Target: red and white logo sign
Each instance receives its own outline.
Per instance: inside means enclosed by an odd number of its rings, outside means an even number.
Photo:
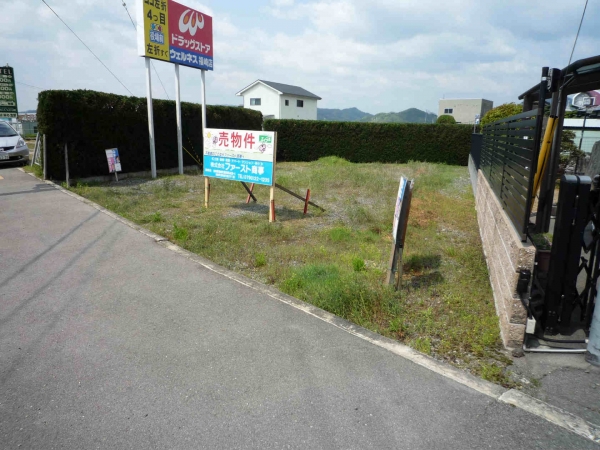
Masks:
[[[180,49],[199,55],[213,57],[212,17],[171,0],[169,2],[169,32],[170,36],[169,43],[171,48]]]
[[[179,29],[181,33],[189,32],[191,36],[195,36],[197,29],[204,29],[204,19],[203,15],[196,11],[191,10],[187,8],[181,15],[179,19]]]

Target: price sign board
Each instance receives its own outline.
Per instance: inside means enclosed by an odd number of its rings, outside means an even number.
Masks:
[[[274,171],[276,152],[276,132],[215,129],[206,128],[204,132],[203,168],[204,176],[265,185],[274,186]]]
[[[14,73],[14,69],[8,66],[0,67],[0,118],[18,118],[18,111],[16,90]]]

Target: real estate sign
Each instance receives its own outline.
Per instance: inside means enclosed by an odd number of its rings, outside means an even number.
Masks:
[[[206,128],[204,132],[203,171],[204,176],[272,186],[274,182],[274,166],[276,154],[276,132],[215,129]]]
[[[213,70],[213,50],[212,17],[171,0],[138,0],[137,8],[138,36],[138,54],[142,56],[205,70]]]
[[[18,111],[16,91],[15,83],[14,68],[7,66],[0,67],[0,118],[18,118]]]
[[[117,148],[112,148],[114,149],[109,149],[105,150],[106,155],[109,168],[109,173],[121,172],[121,166],[119,153]]]

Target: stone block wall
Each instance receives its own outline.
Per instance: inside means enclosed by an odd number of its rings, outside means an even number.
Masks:
[[[519,270],[526,269],[533,271],[535,255],[535,248],[530,243],[522,243],[511,222],[482,172],[478,170],[476,189],[476,208],[483,248],[487,264],[504,345],[509,348],[515,348],[523,345],[527,313],[516,290]]]

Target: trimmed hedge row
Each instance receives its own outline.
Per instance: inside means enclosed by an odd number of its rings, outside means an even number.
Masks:
[[[311,161],[326,156],[338,156],[353,162],[368,163],[372,162],[393,163],[404,163],[411,160],[428,162],[445,163],[451,165],[467,165],[471,142],[472,125],[420,124],[339,122],[267,119],[264,123],[264,130],[278,132],[277,161]]]
[[[118,148],[124,172],[149,171],[150,167],[147,106],[146,98],[130,97],[87,90],[52,90],[40,92],[37,113],[39,132],[46,135],[48,176],[55,179],[65,179],[64,144],[68,144],[69,170],[71,178],[77,178],[109,174],[104,149]],[[175,101],[153,100],[155,129],[156,165],[158,169],[175,168],[178,164]],[[207,126],[212,128],[261,130],[262,114],[257,111],[235,107],[207,106]],[[201,105],[182,102],[182,124],[183,146],[202,162]],[[184,165],[195,164],[194,160],[183,150]]]

